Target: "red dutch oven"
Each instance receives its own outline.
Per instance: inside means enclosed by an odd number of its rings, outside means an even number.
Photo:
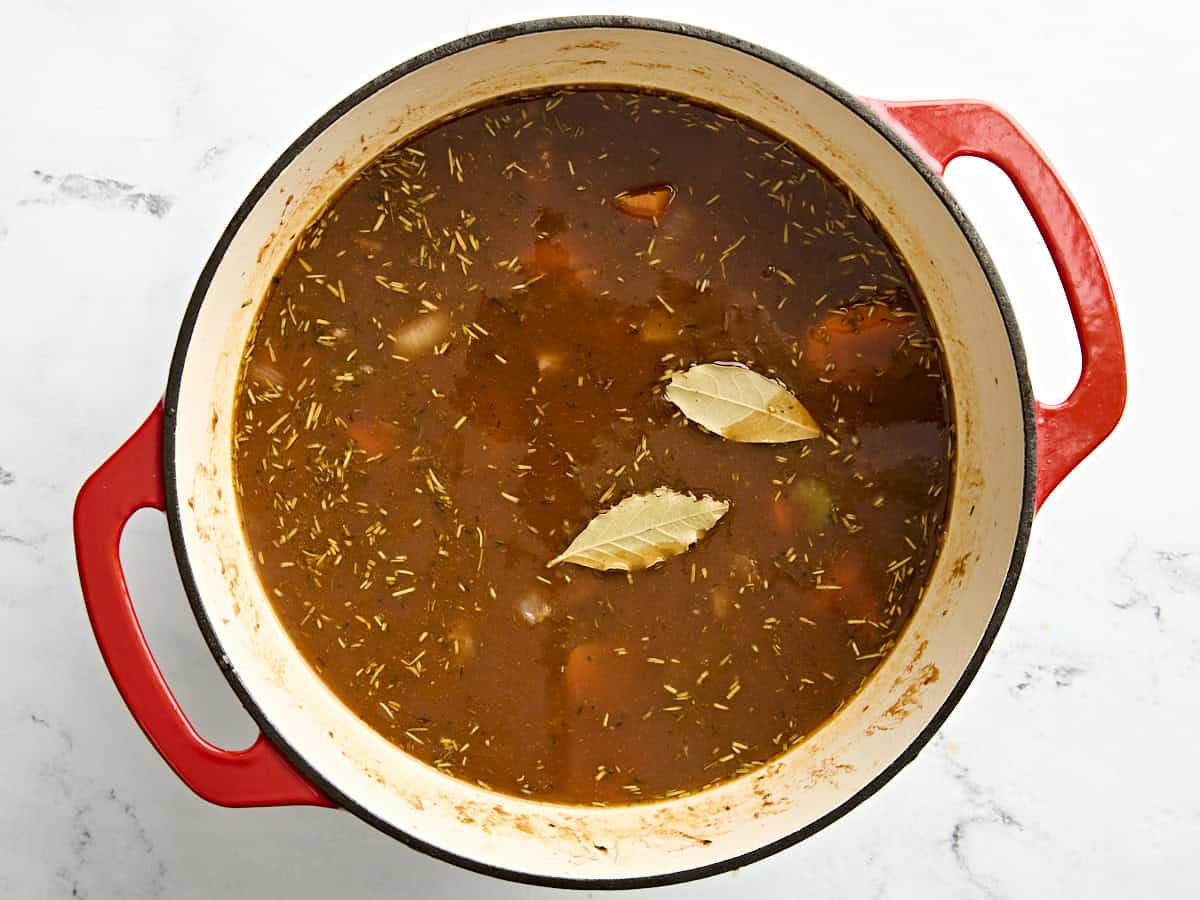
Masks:
[[[204,268],[184,316],[163,400],[139,429],[82,487],[74,515],[79,572],[94,632],[113,679],[139,725],[175,772],[203,799],[229,806],[308,804],[342,808],[414,847],[477,871],[526,882],[575,887],[629,887],[681,881],[723,871],[773,853],[820,830],[880,788],[924,746],[965,691],[995,636],[1011,599],[1035,511],[1064,476],[1113,430],[1125,405],[1123,342],[1110,284],[1090,231],[1063,184],[1030,138],[1003,112],[980,101],[894,102],[857,98],[783,57],[724,35],[665,22],[605,17],[537,21],[474,35],[421,55],[365,85],[312,125],[265,174],[233,217]],[[239,360],[271,277],[303,227],[339,187],[389,145],[456,111],[519,91],[589,83],[670,91],[736,112],[793,142],[841,179],[872,211],[913,270],[943,343],[958,443],[944,543],[921,603],[897,645],[853,702],[808,740],[762,768],[699,794],[630,807],[572,807],[504,796],[441,774],[407,755],[354,716],[327,689],[291,644],[260,583],[240,525],[232,479],[231,426]],[[1003,286],[981,242],[940,177],[948,161],[964,154],[987,159],[1010,177],[1043,236],[1062,281],[1082,350],[1082,376],[1064,404],[1044,406],[1032,394],[1022,345]],[[228,751],[205,741],[186,720],[145,643],[118,559],[119,535],[130,516],[143,506],[165,510],[182,579],[202,633],[234,690],[263,732],[246,750]]]

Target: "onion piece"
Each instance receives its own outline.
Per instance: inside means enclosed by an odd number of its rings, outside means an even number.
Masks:
[[[407,357],[419,356],[429,352],[439,343],[446,338],[450,330],[450,320],[446,312],[438,312],[421,315],[399,328],[394,337],[394,344],[398,353]]]

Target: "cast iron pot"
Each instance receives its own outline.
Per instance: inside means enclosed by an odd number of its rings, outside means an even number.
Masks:
[[[77,557],[88,613],[111,675],[138,723],[170,766],[201,797],[228,806],[307,804],[342,808],[416,848],[471,869],[519,881],[574,887],[630,887],[681,881],[728,870],[782,849],[818,831],[866,799],[916,756],[963,694],[996,634],[1011,598],[1035,511],[1061,479],[1113,430],[1125,406],[1124,352],[1111,288],[1091,234],[1069,194],[1032,141],[1002,112],[982,102],[889,102],[860,99],[781,56],[721,34],[663,22],[608,17],[536,21],[471,36],[419,56],[362,87],[310,127],[265,174],[233,217],[204,268],[184,316],[163,400],[137,432],[83,485],[75,511]],[[943,341],[958,442],[945,540],[924,597],[895,649],[852,703],[808,740],[756,772],[693,796],[625,808],[571,807],[503,796],[449,777],[405,754],[352,714],[319,680],[289,639],[259,583],[234,500],[231,457],[232,406],[242,349],[273,274],[303,228],[336,190],[389,145],[450,114],[516,91],[589,83],[658,89],[688,95],[748,117],[798,145],[849,186],[871,209],[912,268]],[[1033,397],[1021,342],[1003,287],[978,237],[939,177],[947,163],[960,154],[986,158],[1008,174],[1035,220],[1061,276],[1082,349],[1082,375],[1066,403],[1046,407]],[[228,681],[264,733],[248,750],[226,751],[200,738],[178,707],[143,638],[117,557],[120,533],[132,513],[145,506],[165,510],[179,570],[199,625]]]

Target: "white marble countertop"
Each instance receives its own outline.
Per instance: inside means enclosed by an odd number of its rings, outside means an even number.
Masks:
[[[490,881],[417,854],[346,814],[316,809],[222,810],[199,801],[169,771],[133,723],[106,673],[83,612],[69,529],[73,496],[86,476],[134,429],[159,396],[184,301],[220,229],[260,173],[316,116],[362,82],[415,53],[483,26],[579,10],[571,3],[518,0],[489,7],[449,0],[415,11],[410,4],[347,0],[334,3],[33,0],[7,9],[0,63],[0,385],[0,685],[0,897],[152,898],[413,896],[441,898],[537,896],[547,891]],[[980,96],[1007,106],[1039,140],[1075,192],[1105,253],[1121,304],[1129,355],[1130,403],[1121,427],[1056,493],[1040,516],[1013,608],[977,680],[934,742],[881,793],[816,837],[741,872],[658,892],[665,897],[946,898],[1196,896],[1191,864],[1200,841],[1199,717],[1200,649],[1200,380],[1194,375],[1200,308],[1191,269],[1200,222],[1193,167],[1200,136],[1193,107],[1200,74],[1193,33],[1175,2],[1049,4],[1023,0],[955,4],[658,2],[613,9],[705,24],[773,47],[859,92],[898,98]],[[148,636],[181,702],[206,736],[232,747],[246,743],[255,731],[208,655],[183,597],[161,514],[141,512],[125,534],[124,562]],[[1065,395],[1077,363],[1065,305],[1046,254],[1003,177],[983,164],[955,163],[949,178],[992,249],[1018,308],[1038,389],[1047,400]]]

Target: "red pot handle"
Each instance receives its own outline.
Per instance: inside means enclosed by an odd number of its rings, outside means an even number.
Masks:
[[[136,432],[84,484],[75,504],[74,527],[77,561],[87,609],[100,650],[117,687],[140,727],[176,774],[201,797],[216,804],[237,807],[305,804],[330,807],[334,804],[307,782],[262,734],[246,750],[230,751],[214,746],[198,734],[183,713],[155,662],[137,619],[119,560],[119,538],[129,518],[141,508],[165,509],[162,463],[163,412],[161,402]]]
[[[968,155],[986,159],[1004,171],[1014,185],[1037,226],[1055,264],[1072,313],[1082,353],[1082,370],[1078,382],[1066,401],[1057,405],[1037,404],[1037,508],[1069,472],[1112,432],[1123,412],[1126,395],[1126,374],[1122,334],[1111,285],[1093,236],[1069,192],[1033,140],[1004,111],[983,102],[969,101],[900,102],[867,100],[874,111],[905,135],[939,175],[956,156]]]

